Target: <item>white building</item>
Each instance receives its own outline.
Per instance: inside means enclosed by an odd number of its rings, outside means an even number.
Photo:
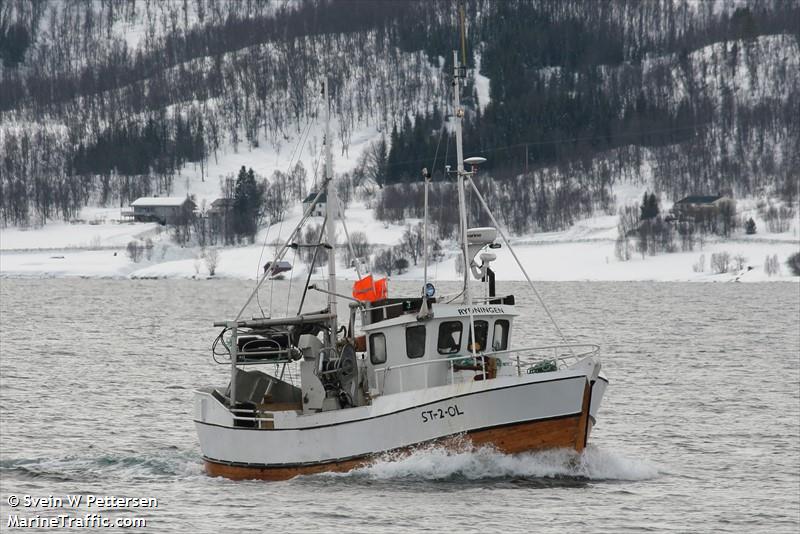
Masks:
[[[162,224],[173,224],[179,220],[185,209],[190,213],[194,210],[195,206],[193,201],[188,197],[141,197],[130,204],[133,211],[133,219],[138,222],[158,222]]]

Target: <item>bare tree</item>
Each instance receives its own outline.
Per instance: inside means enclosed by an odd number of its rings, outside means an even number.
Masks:
[[[209,276],[214,276],[219,263],[220,256],[217,248],[211,247],[206,250],[203,256],[205,264],[209,272]]]
[[[731,258],[729,252],[720,252],[718,253],[712,253],[710,265],[712,270],[716,273],[720,274],[725,273],[729,271],[730,267]]]
[[[697,263],[693,264],[693,271],[697,273],[700,273],[705,271],[705,255],[701,254],[699,258]]]
[[[127,254],[131,260],[135,263],[139,262],[141,258],[143,249],[141,245],[137,241],[133,240],[128,243],[126,248]]]
[[[395,268],[395,255],[392,248],[387,248],[376,253],[373,263],[375,270],[379,272],[384,273],[390,277]]]
[[[410,257],[415,267],[418,263],[418,259],[424,255],[424,227],[421,222],[415,226],[407,225],[400,242],[398,253],[404,256]]]
[[[767,255],[765,260],[764,271],[769,277],[780,274],[780,266],[777,254],[771,256]]]
[[[350,244],[352,247],[352,254],[349,246],[346,248],[345,257],[348,266],[352,266],[356,260],[364,262],[368,262],[370,250],[370,245],[365,233],[361,231],[355,231],[350,233]],[[354,253],[356,257],[352,257]]]
[[[630,260],[633,252],[630,241],[624,229],[621,225],[618,225],[618,236],[615,242],[615,256],[620,261],[626,261]]]

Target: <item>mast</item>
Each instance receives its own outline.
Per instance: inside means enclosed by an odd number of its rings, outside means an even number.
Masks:
[[[329,83],[327,77],[323,84],[324,99],[326,108],[325,123],[325,162],[324,175],[327,180],[326,203],[326,213],[327,217],[326,230],[326,238],[329,246],[328,253],[328,302],[329,312],[332,316],[330,320],[330,344],[334,349],[336,344],[337,320],[336,313],[337,309],[336,286],[335,228],[338,211],[336,192],[333,180],[330,126],[330,116]]]
[[[462,121],[464,112],[460,105],[460,89],[465,73],[459,61],[457,51],[453,51],[454,69],[453,91],[454,99],[454,113],[457,156],[457,176],[461,235],[463,251],[463,271],[464,281],[463,302],[467,305],[471,304],[471,297],[469,275],[469,266],[467,232],[467,222],[464,179],[465,172],[463,162],[462,129]]]
[[[428,253],[429,253],[428,246],[428,230],[429,202],[428,204],[429,196],[429,188],[430,178],[427,172],[427,168],[423,170],[424,190],[424,224],[423,231],[424,269],[423,278],[424,276],[423,289],[423,300],[425,299],[428,280],[428,260],[429,262]]]

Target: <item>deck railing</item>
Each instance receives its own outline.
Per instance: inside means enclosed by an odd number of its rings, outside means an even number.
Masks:
[[[474,359],[480,362],[482,375],[486,377],[486,357],[498,358],[500,366],[513,365],[517,367],[517,375],[521,376],[523,367],[527,368],[530,373],[536,363],[552,361],[559,370],[585,357],[596,354],[600,348],[597,344],[560,344],[545,346],[529,347],[499,351],[476,353]],[[404,392],[403,376],[406,369],[419,366],[424,366],[424,382],[425,388],[430,387],[428,370],[432,364],[448,364],[449,372],[449,384],[455,383],[455,362],[473,359],[473,354],[468,354],[395,365],[375,369],[375,382],[378,387],[378,394],[384,394],[387,375],[393,371],[399,371],[398,377],[400,392]],[[552,351],[551,355],[542,355],[543,351]],[[575,349],[584,349],[576,352]]]
[[[486,357],[498,358],[500,366],[516,366],[517,375],[521,377],[523,368],[527,368],[527,372],[532,372],[533,366],[541,362],[552,361],[558,369],[562,369],[582,358],[599,353],[600,346],[593,344],[559,344],[553,345],[530,347],[480,353],[475,354],[474,359],[480,361],[483,376],[486,376]],[[424,360],[375,369],[375,384],[379,385],[378,394],[384,394],[387,374],[397,371],[400,393],[405,391],[403,377],[405,370],[413,367],[424,366],[424,388],[430,387],[428,371],[432,365],[443,364],[448,366],[449,385],[455,384],[455,362],[473,359],[471,354]],[[272,416],[262,416],[252,409],[232,407],[229,409],[234,420],[256,422],[273,420]],[[286,378],[291,383],[299,383],[299,375],[296,361],[283,366],[280,379]],[[551,354],[542,354],[547,351]]]

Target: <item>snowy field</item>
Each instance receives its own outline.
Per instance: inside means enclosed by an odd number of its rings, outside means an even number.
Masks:
[[[616,216],[600,216],[579,222],[567,231],[512,237],[512,244],[532,280],[553,281],[595,280],[600,281],[771,281],[800,280],[791,276],[784,262],[790,255],[800,250],[797,220],[788,233],[777,234],[759,233],[753,236],[738,235],[728,240],[709,239],[701,246],[698,242],[694,251],[643,257],[637,253],[630,261],[620,262],[615,258]],[[209,273],[200,248],[182,248],[172,243],[169,233],[154,223],[117,223],[119,209],[87,209],[81,214],[86,223],[72,224],[54,222],[38,229],[25,230],[10,228],[0,230],[0,277],[205,278]],[[276,251],[275,240],[287,237],[301,216],[299,206],[293,209],[283,222],[259,231],[255,244],[221,248],[215,276],[223,278],[254,279]],[[346,212],[348,231],[363,231],[372,245],[391,246],[400,240],[405,226],[384,223],[375,219],[372,210],[355,203]],[[455,268],[459,251],[455,242],[444,243],[445,258],[429,266],[429,279],[441,281],[461,279]],[[712,274],[710,266],[711,254],[726,251],[732,258],[742,255],[750,269],[722,274]],[[506,246],[494,251],[498,258],[493,264],[499,280],[525,280]],[[149,239],[154,243],[149,257],[133,263],[126,251],[127,242]],[[296,267],[286,275],[300,280],[307,275],[306,267],[290,251],[285,258]],[[777,254],[781,269],[780,275],[769,277],[764,271],[765,258]],[[423,279],[423,265],[412,266],[407,272],[391,277],[395,279]],[[354,280],[357,276],[353,268],[345,269],[340,263],[336,271],[341,278]],[[703,255],[704,271],[695,273],[694,267]],[[326,272],[318,269],[312,279],[322,279]],[[340,226],[338,232],[338,242],[344,243],[344,233]],[[323,219],[319,218],[311,224],[320,224]],[[408,224],[416,224],[419,220],[408,220]]]

